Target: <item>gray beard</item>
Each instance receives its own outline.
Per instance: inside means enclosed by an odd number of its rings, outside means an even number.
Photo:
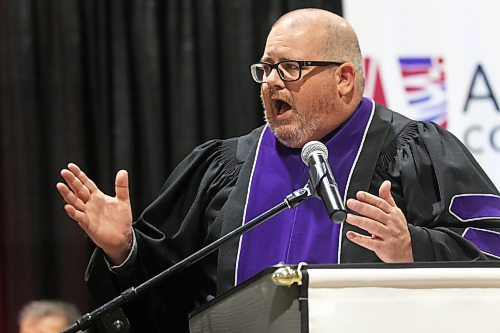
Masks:
[[[293,117],[293,121],[281,124],[280,122],[275,120],[270,122],[267,116],[267,112],[264,110],[264,119],[269,125],[276,138],[284,145],[293,148],[300,148],[305,144],[310,141],[313,136],[318,130],[323,122],[333,110],[333,106],[331,102],[331,96],[322,96],[322,98],[317,100],[312,106],[311,109],[313,110],[312,115],[307,118],[302,114],[297,113],[292,110],[288,112],[294,112]],[[290,127],[290,123],[294,124],[293,131]],[[265,108],[265,104],[263,103],[264,108]]]
[[[294,148],[299,148],[309,141],[312,136],[318,129],[321,123],[322,119],[321,115],[316,114],[311,119],[307,119],[301,115],[295,113],[293,123],[296,124],[294,130],[291,130],[289,125],[283,125],[278,121],[270,123],[265,115],[266,120],[275,136],[280,142],[286,146]],[[286,126],[287,128],[282,127]]]

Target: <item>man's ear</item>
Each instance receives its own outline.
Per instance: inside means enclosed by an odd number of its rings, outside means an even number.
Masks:
[[[343,64],[338,67],[336,72],[337,84],[337,89],[340,96],[346,96],[353,93],[354,89],[354,84],[356,72],[352,63],[347,62]]]

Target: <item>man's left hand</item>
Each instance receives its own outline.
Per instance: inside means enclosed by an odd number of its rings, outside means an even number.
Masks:
[[[384,181],[379,189],[379,197],[366,192],[360,191],[356,194],[356,199],[349,199],[346,206],[353,211],[357,212],[360,216],[348,214],[347,218],[347,222],[351,224],[367,231],[371,236],[362,235],[356,232],[350,231],[346,233],[347,238],[353,242],[367,249],[374,251],[377,256],[384,262],[388,263],[405,262],[413,262],[412,243],[405,216],[397,206],[390,192],[391,185],[390,181]]]

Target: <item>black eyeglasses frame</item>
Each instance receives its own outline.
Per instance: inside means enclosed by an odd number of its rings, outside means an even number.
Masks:
[[[334,65],[339,66],[346,62],[326,61],[322,61],[300,60],[284,60],[273,64],[265,62],[260,62],[254,63],[250,65],[250,72],[251,70],[253,80],[258,83],[264,83],[265,81],[261,82],[257,80],[253,74],[254,73],[253,68],[257,65],[266,65],[270,67],[270,74],[274,68],[277,71],[279,76],[283,82],[292,82],[300,80],[302,76],[302,68],[305,67],[314,66],[321,67],[330,65]],[[288,62],[293,62],[298,64],[299,70],[299,74],[297,78],[290,80],[285,78],[284,75],[278,66],[281,64]]]

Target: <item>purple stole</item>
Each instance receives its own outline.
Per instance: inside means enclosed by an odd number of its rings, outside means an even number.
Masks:
[[[310,264],[325,263],[337,263],[339,254],[341,226],[330,221],[322,201],[315,198],[310,198],[295,208],[286,210],[240,237],[235,280],[239,284],[267,267],[280,263],[295,264],[306,262]],[[288,194],[304,186],[308,181],[309,169],[300,158],[301,150],[286,147],[278,141],[267,125],[262,134],[256,154],[243,217],[244,224],[283,200]],[[321,140],[327,147],[329,152],[328,159],[333,173],[345,202],[345,194],[368,128],[372,118],[374,107],[373,100],[364,98],[353,115],[341,126]]]
[[[449,210],[452,215],[462,222],[467,222],[491,219],[500,219],[500,196],[492,194],[460,194],[453,197],[450,204]],[[500,258],[500,232],[472,227],[468,227],[464,232],[462,236],[474,244],[482,251],[497,258]]]

